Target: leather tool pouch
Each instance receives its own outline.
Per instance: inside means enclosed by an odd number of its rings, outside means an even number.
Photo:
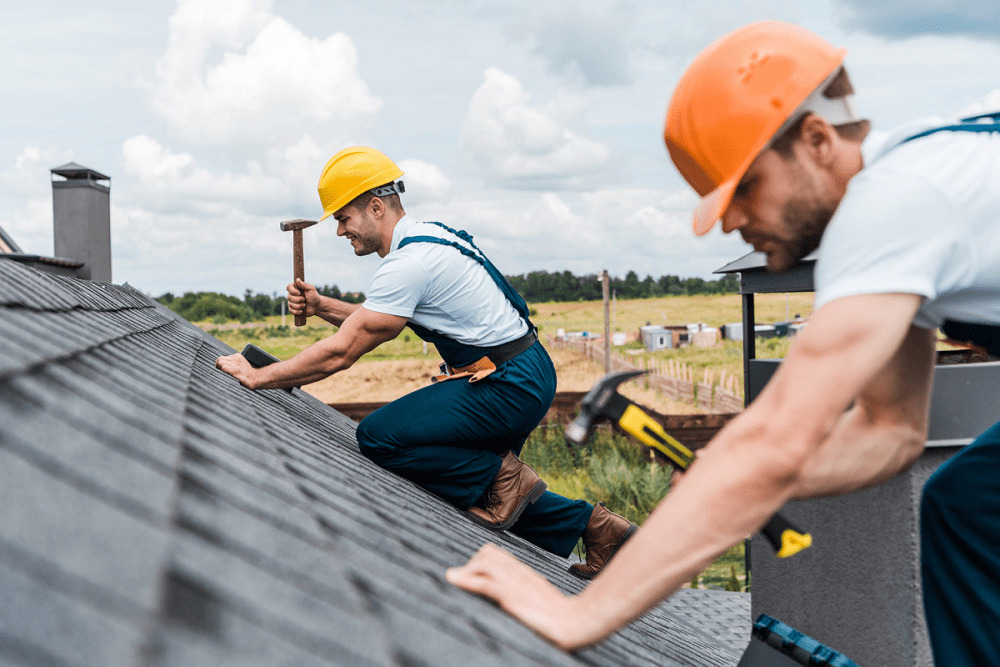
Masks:
[[[440,382],[468,377],[470,382],[477,382],[483,379],[496,370],[496,366],[486,355],[472,364],[463,367],[455,368],[448,367],[447,364],[442,362],[439,367],[441,374],[433,377],[431,382]]]

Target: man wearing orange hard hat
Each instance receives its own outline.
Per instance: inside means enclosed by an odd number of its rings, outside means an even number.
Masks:
[[[704,235],[717,221],[765,254],[769,271],[784,271],[818,247],[814,316],[794,341],[785,360],[759,397],[704,448],[684,477],[615,558],[583,593],[569,598],[507,553],[487,544],[467,565],[447,572],[452,583],[490,598],[554,643],[571,650],[597,642],[674,592],[726,549],[758,530],[788,500],[844,493],[881,483],[909,467],[925,448],[937,328],[953,339],[970,341],[1000,357],[1000,114],[948,121],[924,120],[893,131],[877,148],[864,142],[870,124],[853,113],[851,84],[842,65],[845,52],[797,25],[762,21],[734,31],[703,49],[680,79],[667,110],[664,138],[674,165],[701,197],[694,215],[694,232]],[[923,598],[936,663],[947,666],[996,664],[1000,642],[1000,422],[938,469],[926,484],[921,503]]]

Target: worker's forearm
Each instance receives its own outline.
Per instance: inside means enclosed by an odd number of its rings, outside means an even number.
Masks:
[[[328,322],[336,326],[341,326],[344,320],[360,307],[360,304],[350,303],[330,297],[322,296],[317,315]]]
[[[759,458],[754,455],[754,442],[746,440],[736,447],[717,440],[701,452],[681,483],[674,488],[649,517],[641,529],[621,550],[589,587],[574,600],[580,615],[587,618],[584,634],[571,640],[578,647],[599,641],[673,593],[727,549],[758,530],[786,501],[795,487],[794,467],[776,464],[775,457]],[[743,431],[731,434],[735,439],[750,435]]]
[[[933,332],[911,326],[903,342],[890,360],[856,399],[853,405],[834,422],[830,431],[805,463],[794,496],[800,498],[845,493],[881,483],[907,468],[923,452],[926,438],[935,353],[935,340]]]
[[[352,365],[357,358],[333,336],[315,343],[290,359],[258,369],[253,382],[253,389],[272,389],[296,387],[321,380]]]

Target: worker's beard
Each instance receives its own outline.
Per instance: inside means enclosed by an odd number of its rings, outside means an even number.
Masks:
[[[782,212],[784,227],[793,232],[791,238],[778,240],[767,254],[767,270],[774,272],[784,272],[819,247],[822,236],[839,203],[826,197],[820,196],[815,187],[810,187],[808,196],[790,200],[785,205]]]
[[[379,251],[381,241],[374,218],[370,216],[367,210],[360,212],[360,223],[356,232],[352,232],[352,246],[356,256],[363,256]]]

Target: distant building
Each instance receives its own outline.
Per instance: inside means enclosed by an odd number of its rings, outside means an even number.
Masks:
[[[793,336],[806,325],[804,322],[800,323],[790,322],[782,322],[774,324],[755,324],[755,338],[760,339],[789,336]],[[721,326],[722,338],[741,341],[743,340],[743,327],[742,323],[731,323]]]
[[[712,347],[721,339],[721,333],[719,329],[714,327],[710,327],[703,325],[697,325],[696,329],[689,329],[689,334],[690,344],[695,347]]]
[[[663,349],[669,349],[675,347],[673,343],[673,334],[670,328],[657,325],[645,325],[640,328],[640,338],[644,346],[647,350],[652,351]]]
[[[561,328],[557,330],[556,337],[558,339],[566,341],[593,340],[599,339],[601,336],[596,336],[587,331],[574,331],[568,332]]]

